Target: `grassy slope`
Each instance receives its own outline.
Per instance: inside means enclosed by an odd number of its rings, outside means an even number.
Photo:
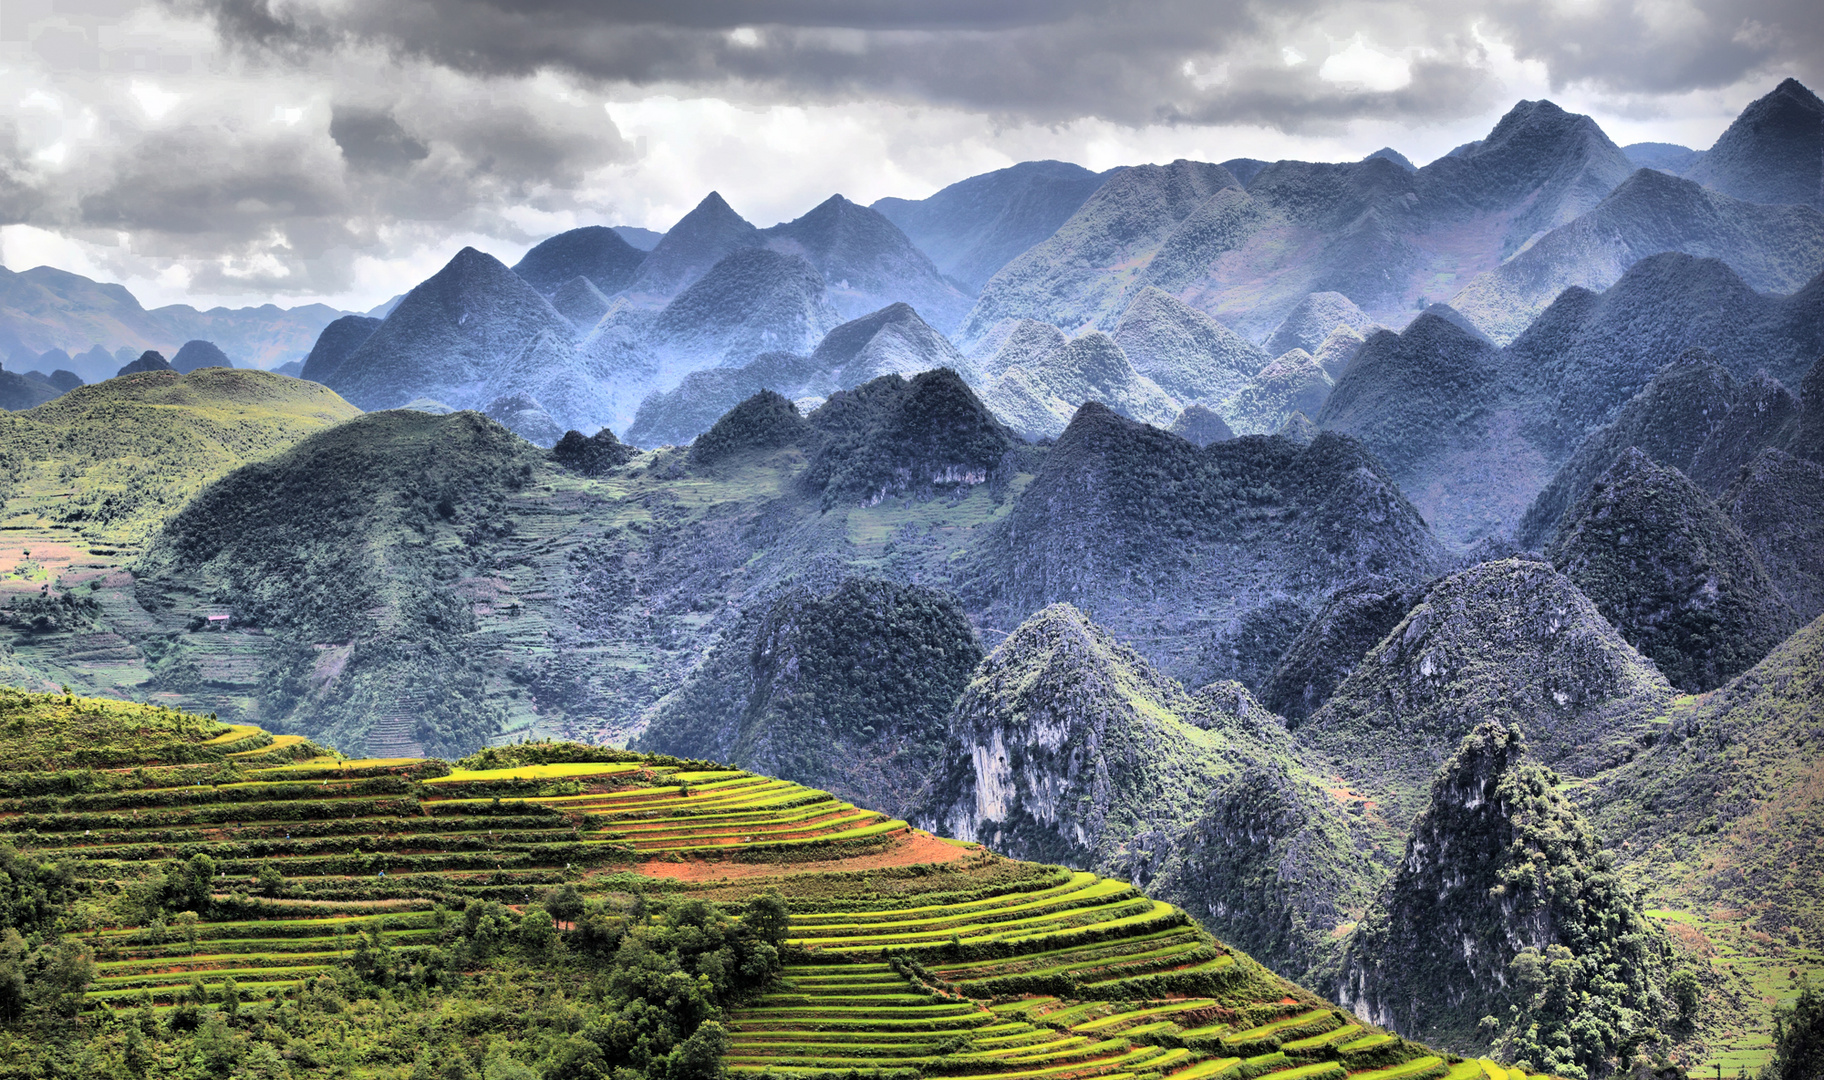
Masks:
[[[145,373],[86,386],[27,412],[0,415],[0,473],[5,483],[5,518],[9,527],[62,525],[91,545],[137,549],[174,512],[206,484],[242,465],[278,454],[309,434],[358,415],[358,411],[325,387],[260,371],[208,368],[186,375]]]
[[[1824,718],[1824,619],[1803,628],[1755,667],[1718,691],[1676,700],[1653,735],[1641,740],[1633,761],[1583,783],[1577,794],[1618,857],[1619,868],[1672,925],[1674,939],[1715,969],[1708,996],[1714,1015],[1705,1030],[1716,1058],[1730,1067],[1763,1059],[1769,1040],[1766,1015],[1771,1004],[1797,993],[1792,972],[1824,970],[1824,903],[1817,886],[1824,869],[1824,760],[1819,734]]]

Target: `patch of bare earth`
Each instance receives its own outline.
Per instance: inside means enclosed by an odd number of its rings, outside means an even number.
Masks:
[[[643,876],[684,881],[706,881],[839,871],[862,871],[889,867],[950,862],[971,855],[980,849],[943,840],[921,830],[909,830],[884,848],[851,857],[813,862],[740,862],[712,859],[692,859],[681,862],[650,860],[639,865],[638,872]]]

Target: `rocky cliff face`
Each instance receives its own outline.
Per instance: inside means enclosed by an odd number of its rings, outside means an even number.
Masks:
[[[1527,761],[1520,733],[1494,721],[1478,724],[1432,782],[1426,807],[1414,823],[1403,860],[1351,936],[1336,985],[1336,999],[1376,1024],[1468,1053],[1494,1046],[1500,1055],[1561,1077],[1606,1072],[1608,1061],[1629,1038],[1651,1040],[1665,1013],[1660,987],[1669,967],[1669,948],[1615,876],[1595,834],[1560,791],[1554,774]]]
[[[1067,604],[1054,604],[1028,619],[979,666],[950,717],[944,768],[918,803],[917,820],[948,835],[981,841],[1009,855],[1088,867],[1109,867],[1122,845],[1144,830],[1174,827],[1191,819],[1215,780],[1235,770],[1237,758],[1258,760],[1270,745],[1285,746],[1278,724],[1245,693],[1193,696]]]

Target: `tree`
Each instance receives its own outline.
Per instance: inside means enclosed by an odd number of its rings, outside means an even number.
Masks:
[[[723,1059],[729,1046],[729,1038],[723,1026],[714,1020],[706,1020],[672,1052],[667,1076],[672,1080],[717,1080],[724,1075]]]
[[[1701,1001],[1701,987],[1694,973],[1687,967],[1681,967],[1668,978],[1666,985],[1666,993],[1678,1009],[1680,1023],[1687,1027],[1694,1024]]]
[[[198,941],[198,915],[193,911],[183,911],[178,914],[175,920],[180,932],[193,956],[195,955]]]
[[[1801,984],[1799,996],[1791,1007],[1775,1010],[1775,1051],[1773,1059],[1762,1072],[1762,1080],[1816,1080],[1824,1075],[1824,995],[1819,994],[1807,981]]]
[[[584,912],[585,904],[583,897],[574,885],[566,884],[545,896],[543,903],[544,908],[556,922],[574,925]]]
[[[258,891],[264,896],[270,898],[278,896],[284,887],[285,880],[282,873],[274,863],[268,862],[263,865],[258,873],[257,882]]]

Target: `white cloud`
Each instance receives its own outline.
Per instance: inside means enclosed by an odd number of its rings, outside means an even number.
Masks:
[[[1357,87],[1376,92],[1389,92],[1406,87],[1412,80],[1411,65],[1406,59],[1388,54],[1370,46],[1358,37],[1342,50],[1330,55],[1319,68],[1318,75],[1323,80],[1345,86]]]
[[[130,85],[129,93],[138,103],[146,115],[153,120],[161,119],[183,100],[184,95],[164,90],[152,82],[135,79]]]

